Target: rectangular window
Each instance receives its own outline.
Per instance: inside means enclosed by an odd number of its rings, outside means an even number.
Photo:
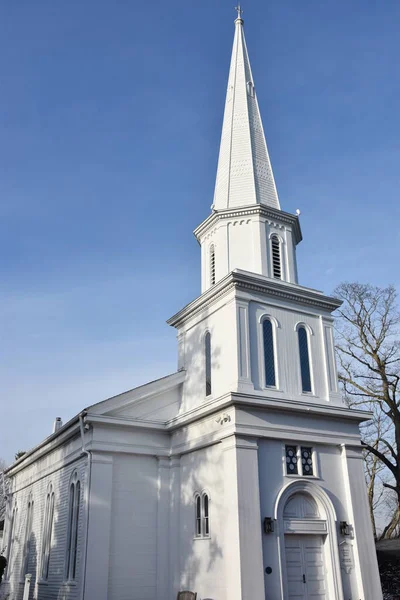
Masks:
[[[301,460],[303,476],[312,476],[313,474],[312,448],[310,447],[301,447]]]
[[[286,462],[286,470],[287,474],[292,474],[290,475],[298,474],[298,468],[297,447],[295,446],[285,446]]]
[[[313,460],[313,448],[308,446],[285,445],[286,472],[287,475],[297,475],[305,477],[309,476],[314,476],[315,472]]]

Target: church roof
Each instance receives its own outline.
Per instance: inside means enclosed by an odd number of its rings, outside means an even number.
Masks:
[[[280,210],[280,205],[274,179],[263,128],[248,55],[240,9],[239,16],[235,21],[235,32],[229,76],[219,157],[213,207],[216,210],[254,204],[260,204]]]

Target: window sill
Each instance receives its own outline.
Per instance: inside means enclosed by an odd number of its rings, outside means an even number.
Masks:
[[[193,539],[195,541],[209,541],[211,538],[211,536],[194,536]]]
[[[319,480],[322,478],[317,475],[307,475],[293,474],[289,474],[285,473],[284,476],[290,479],[296,479],[300,481],[312,479]]]
[[[74,587],[77,586],[77,581],[75,580],[64,580],[62,584],[62,586]]]

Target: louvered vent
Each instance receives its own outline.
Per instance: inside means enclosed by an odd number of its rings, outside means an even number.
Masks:
[[[213,244],[210,248],[210,285],[214,285],[215,283],[215,248]]]
[[[279,240],[276,236],[272,236],[271,240],[272,250],[273,275],[276,278],[281,279],[281,263],[280,248],[280,244]]]

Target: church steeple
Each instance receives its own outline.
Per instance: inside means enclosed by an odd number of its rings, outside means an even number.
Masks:
[[[235,31],[224,116],[214,198],[211,215],[197,227],[194,233],[201,246],[202,258],[202,292],[213,286],[232,271],[240,270],[288,283],[297,283],[296,246],[302,239],[298,217],[281,210],[265,138],[243,30],[242,10],[239,5],[235,26]]]
[[[280,210],[279,201],[263,129],[244,34],[242,11],[238,5],[238,17],[235,21],[235,32],[229,76],[215,189],[213,209],[217,210],[259,204]]]

